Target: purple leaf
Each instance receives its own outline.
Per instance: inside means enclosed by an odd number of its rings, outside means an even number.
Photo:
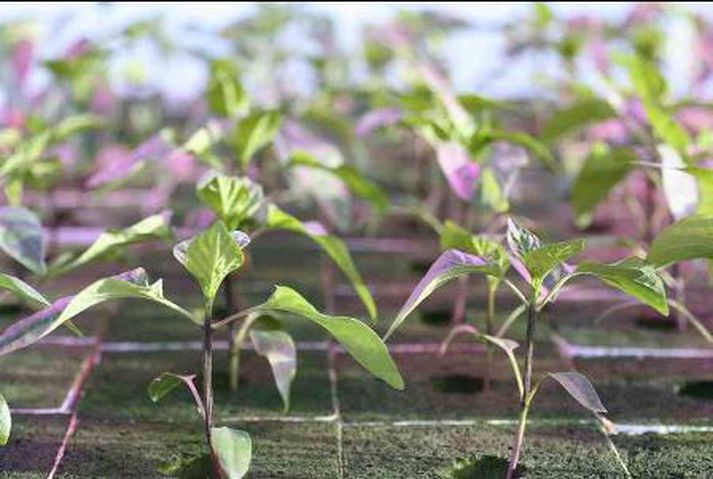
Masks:
[[[14,47],[12,61],[14,73],[17,81],[21,88],[24,86],[30,71],[34,55],[34,42],[28,38],[26,38],[19,41]]]
[[[415,308],[438,288],[455,278],[474,273],[482,273],[490,276],[499,277],[500,271],[497,264],[487,261],[481,257],[469,254],[453,249],[449,249],[440,255],[414,289],[406,302],[400,310],[386,335],[385,339],[389,337]]]
[[[476,187],[476,182],[480,174],[480,166],[471,160],[464,148],[455,143],[450,142],[439,145],[437,149],[437,156],[438,162],[447,180],[449,185],[455,194],[464,201],[471,201]]]
[[[365,137],[369,135],[374,131],[382,127],[394,124],[401,120],[403,116],[402,111],[396,107],[389,108],[380,108],[367,112],[359,121],[356,128],[356,132],[359,137]]]
[[[554,379],[581,405],[595,414],[605,414],[607,411],[603,405],[596,391],[588,379],[580,373],[574,372],[548,373],[548,375]]]

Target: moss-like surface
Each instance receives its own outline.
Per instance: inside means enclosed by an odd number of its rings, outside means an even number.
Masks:
[[[490,390],[480,391],[472,385],[487,376],[486,357],[481,353],[456,353],[443,356],[425,354],[399,354],[395,357],[406,380],[406,390],[402,392],[393,390],[383,383],[372,378],[348,358],[341,358],[339,365],[339,394],[343,413],[348,421],[365,420],[497,418],[516,418],[518,410],[515,385],[507,361],[497,353],[490,371],[492,382]],[[618,422],[702,424],[710,423],[713,416],[713,401],[703,398],[678,394],[678,386],[681,380],[669,365],[671,375],[659,377],[655,375],[656,367],[653,363],[641,379],[633,374],[618,376],[616,367],[610,363],[599,366],[596,361],[589,361],[579,369],[591,379],[609,412],[610,418]],[[532,417],[547,418],[576,419],[587,418],[587,413],[566,392],[553,381],[547,381],[540,390],[535,400]],[[536,377],[548,372],[566,371],[571,369],[556,357],[546,356],[535,361]]]
[[[195,420],[197,416],[192,398],[185,388],[178,388],[156,405],[148,398],[147,387],[151,380],[165,371],[187,374],[199,371],[202,363],[200,353],[196,351],[165,353],[105,354],[87,386],[87,391],[80,407],[81,415],[96,418],[106,417],[139,420],[157,420],[169,422],[182,422]],[[282,405],[267,361],[250,351],[243,351],[241,369],[241,385],[237,392],[231,393],[228,389],[225,352],[216,353],[214,377],[216,412],[219,418],[238,418],[242,416],[282,416]],[[298,356],[298,372],[292,386],[291,406],[290,415],[322,416],[331,414],[332,410],[326,352],[300,352]]]
[[[451,478],[455,462],[487,455],[506,456],[512,432],[509,428],[478,425],[474,426],[420,426],[404,427],[382,426],[348,426],[344,431],[345,477],[350,479],[373,478],[388,479],[415,478]],[[524,457],[528,478],[619,478],[623,475],[602,436],[595,431],[584,428],[568,428],[540,426],[530,428],[526,437]],[[617,437],[616,442],[635,477],[642,479],[681,478],[698,479],[709,476],[713,468],[713,434],[686,434],[665,436]]]
[[[40,347],[23,349],[12,354],[0,357],[0,390],[12,407],[17,408],[28,408],[33,407],[44,408],[59,407],[64,399],[81,367],[83,360],[89,353],[88,348],[42,346]]]
[[[80,422],[80,428],[70,444],[58,476],[63,479],[97,479],[140,478],[144,479],[164,477],[158,470],[161,466],[179,459],[194,456],[206,452],[199,422],[184,424],[169,424],[157,422],[134,422],[85,419]],[[337,438],[335,425],[320,423],[311,424],[255,423],[230,425],[249,432],[253,443],[253,461],[249,478],[332,479],[337,476]]]
[[[51,469],[57,450],[65,434],[68,423],[68,416],[34,416],[14,415],[13,424],[10,440],[6,446],[0,447],[0,479],[36,479],[45,478]]]

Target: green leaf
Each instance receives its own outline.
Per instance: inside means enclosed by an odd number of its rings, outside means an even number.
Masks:
[[[12,420],[9,407],[4,397],[0,393],[0,446],[6,445],[9,439],[11,430]]]
[[[182,376],[172,373],[164,372],[159,376],[152,380],[148,387],[148,395],[153,402],[158,402],[164,397],[183,383],[190,377],[192,381],[193,376]]]
[[[585,227],[590,223],[595,209],[608,195],[610,191],[626,177],[633,168],[634,162],[638,160],[636,154],[629,148],[615,148],[611,149],[603,145],[595,145],[573,183],[571,193],[571,199],[578,226]]]
[[[50,274],[56,276],[96,260],[113,254],[125,247],[134,244],[156,240],[167,240],[173,238],[173,233],[163,214],[158,214],[146,218],[123,230],[110,230],[103,232],[91,246],[75,259],[53,265],[50,269]]]
[[[46,272],[45,255],[45,249],[42,226],[39,219],[33,212],[21,207],[0,207],[0,249],[36,274],[42,275]]]
[[[281,286],[277,286],[275,291],[266,302],[251,309],[251,311],[268,313],[273,312],[285,312],[297,315],[313,322],[327,330],[345,349],[354,359],[376,377],[383,380],[392,387],[398,389],[404,389],[404,383],[396,365],[390,355],[386,346],[374,331],[362,322],[346,316],[332,316],[320,313],[298,293],[290,288]]]
[[[252,445],[250,437],[247,432],[226,427],[211,428],[211,435],[212,447],[215,452],[217,460],[223,473],[227,479],[242,479],[247,473],[250,466],[252,455]]]
[[[652,243],[647,259],[651,263],[659,268],[682,261],[701,258],[713,258],[713,217],[695,215],[673,224],[662,230]]]
[[[576,274],[586,274],[594,276],[611,286],[620,290],[632,296],[655,309],[665,316],[669,313],[664,283],[653,265],[639,258],[632,257],[612,264],[602,264],[590,262],[584,262],[577,267]]]
[[[519,224],[517,221],[512,218],[508,218],[508,226],[506,238],[508,246],[513,255],[519,258],[523,258],[527,252],[541,248],[542,244],[541,240],[533,233]]]
[[[481,180],[480,197],[482,202],[496,212],[503,213],[507,211],[510,207],[509,202],[493,168],[489,167],[483,167],[481,171]]]
[[[499,265],[478,256],[471,255],[454,249],[450,249],[441,254],[431,266],[425,275],[416,286],[407,300],[401,308],[384,338],[387,339],[401,325],[414,309],[437,289],[453,279],[470,274],[480,273],[489,276],[500,278],[502,273]]]
[[[696,211],[696,214],[703,216],[713,216],[713,170],[705,168],[695,167],[688,167],[684,170],[696,178],[699,192],[699,199]]]
[[[654,63],[641,56],[631,56],[624,59],[624,63],[628,70],[630,78],[636,92],[641,98],[647,118],[656,136],[676,149],[683,158],[687,157],[690,139],[685,129],[674,119],[673,114],[667,111],[663,105],[664,98],[667,93],[668,86],[664,77]]]
[[[197,195],[200,200],[212,209],[218,218],[223,221],[229,230],[236,230],[257,214],[263,204],[264,198],[262,187],[247,177],[228,176],[213,171],[209,176],[200,181],[197,186]]]
[[[250,99],[244,87],[241,82],[238,68],[229,60],[225,59],[217,59],[212,62],[209,80],[206,92],[206,99],[213,113],[225,117],[234,118],[248,111],[250,104]]]
[[[192,315],[188,312],[164,297],[161,279],[150,285],[144,268],[139,268],[119,275],[98,280],[82,290],[77,295],[62,298],[56,301],[50,306],[7,327],[0,335],[0,356],[33,344],[46,336],[64,323],[95,305],[114,299],[127,299],[132,298],[149,300],[165,306],[193,321]]]
[[[504,276],[508,269],[510,264],[509,258],[506,250],[499,242],[486,235],[475,235],[450,220],[446,220],[441,229],[439,238],[441,250],[456,249],[473,255],[482,257],[491,261],[498,265],[502,276]]]
[[[249,237],[243,233],[238,231],[231,234],[226,228],[224,223],[217,221],[209,229],[190,239],[181,242],[174,246],[173,252],[174,256],[194,277],[200,285],[206,300],[212,302],[221,284],[226,276],[241,267],[244,261],[244,256],[242,250],[249,242]]]
[[[605,414],[607,411],[603,405],[596,391],[589,380],[581,374],[576,372],[560,372],[558,373],[548,373],[548,376],[554,379],[583,407],[596,414]]]
[[[50,303],[44,296],[31,286],[18,278],[8,274],[0,273],[0,289],[4,289],[10,291],[20,298],[29,302],[36,306],[50,306]]]
[[[344,242],[337,238],[320,231],[311,230],[307,225],[274,205],[270,205],[268,209],[266,227],[273,230],[282,229],[290,231],[306,236],[320,246],[347,277],[365,306],[371,319],[375,320],[377,316],[376,304],[372,295],[363,280],[353,261],[348,249]]]
[[[579,99],[572,104],[561,110],[555,111],[545,124],[542,130],[541,136],[545,142],[550,143],[568,134],[575,132],[588,125],[616,117],[616,112],[609,103],[601,99],[594,97],[585,97]]]
[[[276,320],[268,321],[272,318],[262,318],[250,331],[250,337],[257,353],[267,359],[271,367],[276,386],[283,402],[285,412],[289,410],[290,404],[290,389],[297,370],[297,353],[295,345],[291,337]]]
[[[554,269],[583,250],[586,242],[582,238],[568,241],[547,244],[537,249],[531,250],[526,252],[523,257],[523,261],[534,281],[541,281]]]
[[[240,121],[234,133],[235,147],[240,164],[245,168],[253,158],[255,154],[272,142],[279,131],[281,126],[282,118],[280,113],[276,111],[260,111],[252,114]]]
[[[355,168],[349,165],[341,164],[337,166],[332,166],[322,163],[310,153],[303,151],[296,151],[291,154],[290,159],[289,166],[303,166],[328,172],[343,181],[349,190],[357,196],[371,203],[375,210],[379,215],[383,215],[388,210],[389,204],[389,199],[384,191]]]

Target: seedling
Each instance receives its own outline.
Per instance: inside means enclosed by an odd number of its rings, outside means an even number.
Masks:
[[[471,325],[459,325],[452,330],[443,345],[444,351],[456,334],[467,333],[504,351],[512,367],[521,409],[518,425],[511,447],[507,478],[513,478],[521,457],[528,415],[537,392],[547,379],[554,379],[581,405],[595,415],[600,422],[608,428],[610,423],[602,416],[606,411],[592,385],[584,376],[574,371],[549,373],[537,379],[532,375],[535,355],[535,331],[540,313],[556,300],[558,293],[572,279],[585,275],[592,276],[652,307],[662,314],[669,313],[664,284],[654,266],[642,259],[633,257],[611,264],[584,262],[575,267],[565,263],[584,249],[584,240],[573,240],[557,243],[544,243],[536,235],[510,219],[507,236],[510,261],[527,282],[529,288],[524,291],[505,276],[505,272],[497,260],[487,256],[478,256],[454,249],[448,250],[439,257],[416,287],[397,315],[387,336],[397,329],[414,309],[436,289],[454,278],[469,274],[482,274],[495,278],[508,286],[521,301],[526,310],[527,322],[524,365],[521,370],[514,353],[519,343],[496,335],[484,334]],[[617,453],[617,459],[626,471],[626,467]]]
[[[253,240],[269,230],[287,230],[304,236],[315,242],[341,270],[350,281],[366,308],[373,321],[376,317],[376,306],[372,296],[357,269],[346,246],[340,239],[328,234],[318,222],[304,223],[282,210],[263,196],[262,187],[246,177],[230,176],[213,172],[205,177],[197,186],[198,197],[213,210],[217,217],[231,229],[241,229],[252,233]],[[232,390],[237,389],[239,378],[239,354],[244,342],[250,337],[255,341],[257,336],[250,334],[250,329],[260,324],[254,317],[241,324],[239,329],[230,332],[232,340],[230,346],[229,362],[230,385]],[[234,326],[236,322],[230,322],[229,327]]]
[[[244,259],[244,250],[250,240],[242,231],[229,232],[223,223],[219,221],[195,237],[177,244],[174,248],[174,256],[200,284],[204,300],[204,313],[200,318],[164,297],[161,280],[151,284],[144,270],[140,268],[114,277],[99,280],[72,297],[61,298],[46,308],[8,327],[0,337],[0,355],[25,347],[39,340],[88,308],[111,299],[137,298],[152,301],[165,306],[199,325],[203,331],[203,359],[202,392],[198,391],[193,376],[164,373],[151,383],[148,394],[156,402],[180,384],[185,383],[193,395],[204,424],[204,432],[217,477],[242,478],[248,470],[252,454],[250,436],[243,431],[214,426],[213,412],[214,408],[212,379],[213,371],[213,332],[234,322],[253,320],[257,316],[269,316],[282,313],[295,315],[317,324],[331,334],[362,366],[394,388],[400,389],[404,387],[402,378],[385,345],[367,325],[353,318],[328,316],[320,313],[295,291],[286,287],[278,287],[266,302],[217,321],[213,321],[213,303],[222,282],[227,275],[241,267]],[[295,372],[294,357],[284,357],[282,347],[287,344],[276,321],[269,321],[266,328],[253,332],[263,353],[270,359],[280,362],[281,367],[275,369],[277,383],[288,389]]]

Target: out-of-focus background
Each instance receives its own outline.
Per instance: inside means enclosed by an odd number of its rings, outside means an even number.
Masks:
[[[502,97],[515,95],[528,96],[542,94],[547,90],[532,80],[547,75],[556,76],[561,67],[553,51],[532,51],[508,62],[505,69],[502,61],[513,47],[505,28],[509,25],[511,30],[524,23],[534,8],[531,3],[445,2],[328,2],[279,5],[221,2],[174,2],[158,3],[108,2],[87,3],[75,2],[20,2],[4,5],[0,13],[0,22],[25,22],[38,42],[37,55],[42,58],[59,58],[74,42],[84,38],[94,41],[108,39],[137,22],[146,22],[143,28],[135,27],[137,37],[160,32],[158,37],[138,39],[112,56],[110,63],[112,83],[128,94],[158,90],[178,102],[199,93],[208,76],[206,64],[195,57],[200,55],[221,56],[231,51],[231,42],[226,30],[258,17],[266,20],[264,33],[269,36],[267,23],[284,14],[286,23],[270,40],[271,45],[291,55],[306,55],[318,48],[305,34],[307,19],[327,23],[336,48],[345,53],[364,51],[366,31],[387,24],[403,13],[424,14],[436,23],[440,19],[450,33],[442,35],[438,47],[457,88],[467,90],[475,89],[484,94]],[[662,22],[668,42],[665,70],[671,75],[671,82],[679,92],[686,86],[686,74],[692,61],[693,26],[684,15],[669,14]],[[567,20],[576,28],[577,23],[593,21],[625,22],[636,8],[636,2],[601,2],[585,3],[551,2],[547,5],[557,16]],[[309,72],[293,57],[289,83],[294,88],[304,92],[314,87]],[[713,18],[713,5],[703,2],[676,2],[674,9],[686,10]],[[356,60],[352,66],[355,77],[367,75],[366,69]],[[32,82],[38,89],[50,80],[47,75],[38,75]]]

